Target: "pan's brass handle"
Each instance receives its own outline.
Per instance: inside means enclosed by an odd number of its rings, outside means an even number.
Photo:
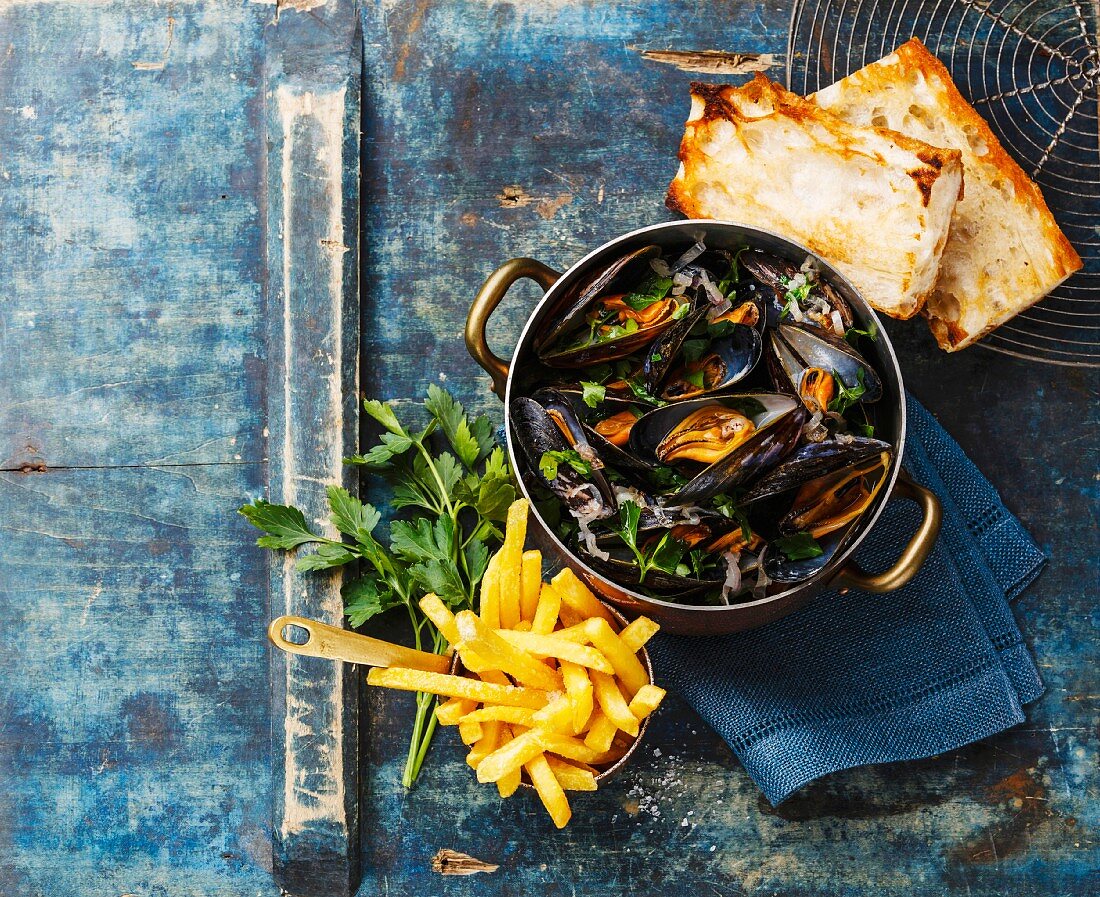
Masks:
[[[449,655],[439,655],[409,648],[355,633],[317,621],[295,616],[282,616],[272,621],[268,629],[268,636],[272,643],[289,653],[381,667],[402,667],[446,674],[452,662]],[[284,637],[283,630],[288,624],[306,630],[309,639],[301,643],[291,642]]]
[[[486,328],[489,318],[510,287],[519,279],[531,278],[546,291],[561,277],[559,273],[533,258],[515,258],[503,264],[490,275],[474,299],[468,314],[465,331],[465,339],[468,350],[481,367],[493,378],[492,388],[499,398],[504,399],[508,370],[508,364],[491,351],[487,343]]]
[[[868,574],[853,560],[848,561],[832,582],[833,587],[854,588],[870,593],[881,594],[897,590],[908,584],[917,574],[931,552],[940,531],[942,520],[942,507],[936,495],[929,490],[914,483],[903,470],[897,481],[895,495],[915,501],[920,506],[923,519],[918,529],[895,563],[887,570],[878,574]]]

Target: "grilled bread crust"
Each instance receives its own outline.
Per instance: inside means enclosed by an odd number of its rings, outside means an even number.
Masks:
[[[948,352],[961,349],[1040,300],[1082,265],[1081,259],[1055,222],[1037,186],[1005,151],[984,120],[961,95],[945,66],[915,37],[893,53],[809,97],[822,108],[855,125],[887,127],[926,142],[961,151],[967,191],[956,207],[937,282],[923,312],[940,346]]]
[[[742,87],[693,83],[692,104],[680,150],[680,168],[669,188],[666,205],[690,217],[726,219],[770,230],[794,239],[833,263],[877,310],[905,319],[919,311],[933,287],[954,207],[963,187],[960,151],[938,148],[886,129],[847,122],[759,75]]]

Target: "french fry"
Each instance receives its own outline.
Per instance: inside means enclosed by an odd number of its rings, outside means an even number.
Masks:
[[[574,664],[594,669],[613,675],[615,671],[610,661],[596,649],[551,635],[519,632],[502,629],[495,633],[514,647],[537,657],[551,657],[572,662]]]
[[[508,724],[525,726],[531,728],[538,724],[534,717],[535,711],[526,708],[491,705],[472,710],[464,717],[472,721],[482,723],[493,720]]]
[[[591,724],[584,740],[586,746],[599,753],[603,753],[610,749],[612,742],[617,731],[617,727],[601,710],[597,709],[593,712]]]
[[[563,627],[570,628],[581,625],[585,622],[585,617],[580,613],[563,602],[559,611],[559,619]]]
[[[650,681],[644,666],[633,651],[627,646],[603,618],[593,618],[586,621],[584,625],[590,641],[610,662],[614,668],[615,674],[622,682],[629,700],[641,687]]]
[[[433,593],[429,593],[420,600],[419,605],[422,611],[441,633],[450,645],[458,644],[459,638],[453,615],[440,598]],[[462,658],[463,665],[468,669],[475,672],[485,668],[485,664],[478,658],[474,652],[467,651]]]
[[[591,769],[581,767],[552,755],[545,755],[548,764],[553,771],[561,786],[564,790],[585,791],[596,791],[597,787],[594,774]]]
[[[489,628],[496,629],[500,627],[499,553],[491,558],[487,566],[481,582],[479,607],[481,618]],[[457,641],[451,643],[457,645]]]
[[[648,617],[640,616],[626,626],[618,633],[619,637],[631,652],[637,653],[659,629],[659,625]]]
[[[544,750],[568,759],[580,761],[586,763],[594,763],[599,756],[599,752],[594,751],[577,738],[552,732],[541,728],[531,729],[527,734],[531,734],[540,744]]]
[[[631,713],[640,720],[644,719],[654,711],[660,705],[666,694],[665,690],[652,684],[647,684],[640,689],[628,705]]]
[[[521,621],[533,622],[539,601],[542,584],[542,556],[539,550],[525,550],[522,554],[522,591],[520,605],[520,615]]]
[[[502,777],[496,783],[498,791],[501,798],[508,798],[517,790],[520,784],[522,776],[522,770],[518,766],[516,769]],[[510,742],[513,738],[513,734],[509,726],[502,724],[501,729],[500,742],[502,745]]]
[[[567,797],[555,774],[544,755],[540,754],[526,762],[525,766],[532,783],[556,827],[560,829],[567,825],[571,817],[571,811]]]
[[[531,729],[514,738],[506,744],[497,748],[481,760],[477,767],[477,778],[480,783],[496,782],[513,770],[517,769],[534,757],[542,753],[544,749],[540,742],[538,729]]]
[[[500,704],[537,710],[545,706],[549,699],[546,692],[538,689],[484,682],[465,677],[400,668],[370,668],[367,675],[367,683],[371,685],[409,691],[418,691],[490,704]]]
[[[512,676],[522,684],[546,691],[560,691],[564,688],[561,675],[533,657],[506,642],[470,611],[462,611],[454,617],[461,639],[456,647],[460,653],[472,649],[489,667],[498,669]]]
[[[600,618],[611,624],[617,623],[614,616],[592,593],[570,568],[566,567],[553,578],[552,584],[561,597],[563,605],[577,613],[581,619]]]
[[[558,733],[566,735],[573,735],[573,707],[567,695],[562,694],[554,698],[542,709],[533,713],[532,718],[536,726]]]
[[[521,620],[516,626],[514,631],[521,632],[531,632],[532,622],[529,620]]]
[[[483,736],[483,727],[479,722],[463,719],[458,724],[458,729],[460,737],[464,744],[468,745],[472,745],[480,740]]]
[[[482,681],[502,686],[510,687],[512,683],[504,673],[498,670],[492,669],[478,671],[477,675]]]
[[[543,583],[540,591],[538,605],[532,621],[531,632],[541,634],[551,634],[557,624],[561,601],[560,597],[550,584]]]
[[[497,556],[499,565],[498,575],[499,591],[500,623],[499,628],[512,629],[521,618],[520,609],[523,590],[522,573],[523,563],[522,559],[525,541],[529,506],[527,500],[522,498],[517,500],[509,507],[503,544]]]
[[[560,663],[560,669],[568,698],[572,708],[572,728],[574,734],[578,734],[584,730],[592,714],[594,704],[593,687],[587,672],[584,667],[563,659]]]
[[[445,726],[458,724],[462,718],[476,709],[477,705],[476,701],[451,698],[436,707],[436,717],[439,724]]]
[[[499,722],[491,721],[482,725],[483,734],[481,739],[473,745],[467,755],[467,763],[476,770],[481,761],[498,747],[500,738],[501,726]]]
[[[590,675],[593,683],[596,701],[605,715],[618,728],[633,736],[637,736],[639,729],[639,721],[630,711],[626,701],[614,678],[602,673],[592,671]]]

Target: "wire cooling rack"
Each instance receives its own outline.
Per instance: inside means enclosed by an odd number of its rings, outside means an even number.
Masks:
[[[1073,366],[1100,367],[1100,66],[1097,37],[1100,8],[1097,0],[987,0],[797,0],[793,11],[788,48],[788,82],[791,90],[807,95],[889,53],[912,36],[918,36],[948,67],[961,91],[989,123],[1006,148],[1039,185],[1055,217],[1083,259],[1084,268],[1037,305],[1003,325],[979,343],[989,349],[1036,361]]]

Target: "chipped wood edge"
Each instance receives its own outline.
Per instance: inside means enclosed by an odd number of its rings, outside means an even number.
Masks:
[[[739,75],[765,72],[782,63],[782,59],[775,54],[767,53],[741,53],[710,50],[696,51],[674,51],[642,50],[641,54],[643,58],[651,61],[674,66],[682,71],[714,75]]]
[[[482,873],[492,874],[500,868],[498,864],[490,863],[476,858],[470,855],[447,848],[442,848],[432,857],[431,864],[433,871],[443,876],[467,876]]]

